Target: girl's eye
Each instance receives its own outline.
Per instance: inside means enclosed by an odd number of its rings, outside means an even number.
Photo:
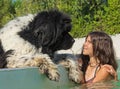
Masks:
[[[89,39],[88,42],[88,43],[92,43]]]
[[[85,42],[92,43],[90,40],[85,40]]]

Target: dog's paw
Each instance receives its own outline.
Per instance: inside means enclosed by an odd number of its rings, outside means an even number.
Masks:
[[[60,75],[57,69],[49,69],[47,73],[47,75],[51,81],[52,80],[59,81]]]
[[[42,63],[41,65],[40,63],[39,70],[41,73],[46,73],[48,70],[48,68],[46,64]]]
[[[35,65],[39,67],[39,71],[42,73],[46,74],[50,80],[58,81],[60,76],[58,72],[58,70],[56,64],[54,64],[50,58],[46,55],[43,56],[39,57],[41,56],[36,56],[34,59],[34,60],[37,65]]]
[[[60,76],[56,66],[54,65],[50,66],[52,65],[48,66],[50,65],[45,65],[44,63],[42,64],[41,64],[39,68],[40,72],[46,74],[50,80],[59,81]]]
[[[61,65],[68,69],[68,71],[69,79],[75,82],[76,83],[81,83],[83,79],[83,73],[80,69],[77,61],[73,60],[70,56],[69,58],[65,60],[60,62]]]
[[[81,83],[83,79],[83,72],[79,70],[75,70],[72,72],[69,71],[69,79],[75,82],[76,83]]]

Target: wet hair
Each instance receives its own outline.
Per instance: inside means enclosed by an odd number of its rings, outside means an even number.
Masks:
[[[104,32],[98,31],[93,31],[95,32],[91,32],[86,36],[86,40],[88,36],[92,39],[91,40],[93,47],[93,55],[97,58],[99,59],[101,65],[102,63],[103,65],[106,64],[112,65],[115,70],[117,70],[118,65],[117,64],[115,57],[114,49],[112,40],[110,36]],[[89,58],[89,56],[87,55],[83,55],[82,53],[82,57],[81,55],[83,61],[83,65],[85,62],[86,66],[83,70],[86,70],[88,64]]]

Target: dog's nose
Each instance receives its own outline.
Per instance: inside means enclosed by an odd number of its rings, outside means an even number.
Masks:
[[[76,41],[73,39],[72,42],[73,43]]]

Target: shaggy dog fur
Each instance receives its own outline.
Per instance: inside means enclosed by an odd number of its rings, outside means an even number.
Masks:
[[[69,16],[64,13],[60,12],[56,10],[53,10],[49,11],[43,11],[35,15],[30,14],[26,16],[16,18],[5,25],[0,31],[0,38],[1,42],[0,47],[0,56],[1,54],[0,63],[0,67],[3,68],[15,68],[26,67],[35,66],[39,67],[39,68],[42,73],[46,73],[51,80],[59,80],[60,75],[59,75],[56,64],[54,62],[54,58],[53,56],[55,51],[63,49],[67,49],[71,48],[74,42],[74,40],[69,33],[71,29],[71,20]],[[79,73],[76,69],[76,66],[75,69],[72,70],[70,76],[72,80],[76,82],[80,82],[82,80],[80,79],[79,78]],[[72,73],[72,77],[71,75]]]

